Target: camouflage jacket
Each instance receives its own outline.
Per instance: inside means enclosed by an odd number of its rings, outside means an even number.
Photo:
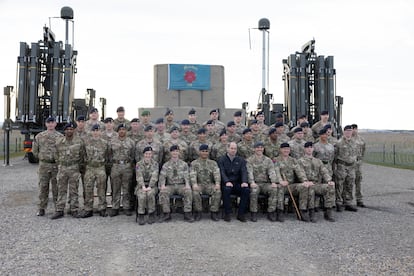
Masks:
[[[135,144],[139,142],[145,138],[144,133],[145,132],[141,130],[137,132],[128,131],[127,136],[133,140]]]
[[[356,164],[358,153],[358,149],[357,145],[353,139],[346,140],[345,137],[342,137],[335,146],[335,156],[336,160],[340,162],[344,162],[348,165],[352,165]]]
[[[180,159],[184,161],[187,161],[189,157],[189,153],[188,152],[189,150],[186,142],[180,139],[174,140],[170,139],[166,141],[163,146],[164,150],[164,163],[170,160],[171,159],[170,148],[173,145],[178,145],[180,153]]]
[[[64,136],[60,137],[56,142],[57,152],[57,156],[56,160],[58,161],[59,165],[68,166],[72,166],[77,165],[80,167],[84,166],[85,162],[85,146],[83,140],[77,136],[74,135],[72,139],[68,139]]]
[[[152,159],[158,163],[159,165],[162,162],[164,153],[164,148],[163,146],[158,140],[154,139],[150,142],[145,139],[142,140],[136,144],[135,153],[135,161],[139,161],[143,159],[143,150],[147,147],[151,147],[153,151]]]
[[[203,160],[199,158],[191,162],[190,171],[190,175],[191,185],[197,184],[200,185],[209,185],[211,184],[220,185],[221,181],[221,177],[219,167],[215,161],[209,159]]]
[[[364,139],[359,135],[356,135],[351,138],[355,141],[355,142],[357,146],[357,153],[358,161],[363,159],[361,158],[363,158],[365,154],[366,144]]]
[[[264,154],[268,157],[273,161],[275,161],[276,157],[279,156],[280,143],[279,140],[273,141],[268,137],[264,142]]]
[[[187,163],[179,159],[175,161],[174,160],[170,160],[163,165],[160,173],[159,180],[159,187],[163,186],[164,185],[170,185],[181,184],[190,185],[189,176],[189,172]]]
[[[197,140],[197,136],[195,135],[191,132],[190,132],[186,134],[182,132],[180,135],[180,139],[181,139],[187,143],[187,147],[188,145],[190,148],[191,143],[196,140]]]
[[[96,166],[104,165],[109,163],[110,156],[110,152],[109,143],[105,140],[101,138],[88,137],[88,138],[84,140],[85,144],[85,161],[87,165]]]
[[[155,161],[153,159],[148,162],[148,163],[144,160],[142,160],[136,163],[136,173],[137,187],[141,188],[142,187],[146,185],[147,185],[152,188],[157,187],[158,180],[159,174],[159,164]]]
[[[281,156],[280,156],[276,158],[275,168],[277,171],[278,169],[283,181],[284,180],[285,180],[289,182],[289,184],[297,183],[298,181],[301,183],[307,181],[306,174],[298,163],[296,159],[289,156],[286,160]]]
[[[35,136],[33,143],[32,149],[32,153],[41,161],[51,163],[56,162],[56,154],[57,150],[56,145],[56,141],[64,135],[55,130],[50,132],[46,130],[46,131],[41,132]]]
[[[124,139],[120,139],[119,137],[115,139],[113,139],[110,143],[111,153],[112,159],[112,163],[115,164],[118,162],[127,162],[125,163],[132,162],[134,159],[135,149],[135,145],[133,140],[132,139],[128,137],[124,137]]]
[[[298,160],[299,165],[300,164],[304,171],[309,182],[310,181],[311,181],[315,183],[326,183],[332,180],[331,174],[329,172],[320,159],[315,158],[312,156],[304,156]]]
[[[293,139],[288,142],[290,146],[291,150],[290,155],[294,158],[298,159],[304,156],[304,149],[305,141],[303,140]]]
[[[223,156],[227,153],[227,147],[228,143],[222,144],[224,143],[218,142],[212,146],[211,155],[211,159],[217,161]]]
[[[202,142],[197,139],[190,144],[189,151],[189,161],[191,161],[195,160],[199,158],[199,149],[200,145],[204,144],[208,145],[209,154],[211,154],[211,152],[213,145],[210,141],[206,140],[207,141]]]
[[[264,155],[260,157],[253,155],[246,160],[247,162],[248,180],[250,184],[254,182],[259,183],[279,183],[280,181],[279,176],[277,176],[273,162],[270,158]]]
[[[331,176],[333,175],[333,163],[335,156],[335,150],[333,145],[329,143],[324,144],[319,141],[313,145],[314,149],[313,154],[316,158],[320,159],[324,165],[328,170]]]
[[[244,140],[237,144],[237,151],[238,155],[245,159],[246,159],[253,155],[254,154],[253,141],[252,142],[248,142]]]

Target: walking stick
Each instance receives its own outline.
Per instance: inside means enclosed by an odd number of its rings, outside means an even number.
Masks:
[[[298,219],[301,220],[301,215],[296,203],[295,199],[289,186],[289,185],[288,183],[287,187],[289,194],[294,206]],[[285,176],[286,175],[282,174],[282,177],[284,181],[287,181]]]

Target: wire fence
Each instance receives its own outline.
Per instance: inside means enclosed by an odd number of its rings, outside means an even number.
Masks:
[[[387,165],[403,167],[414,169],[414,143],[394,143],[367,143],[366,147],[366,151],[364,160],[368,162]]]
[[[21,152],[23,151],[23,138],[19,133],[18,137],[15,135],[10,135],[9,150],[10,154]],[[1,132],[0,143],[0,159],[4,159],[6,152],[7,147],[6,146],[6,141],[7,141],[5,132]]]

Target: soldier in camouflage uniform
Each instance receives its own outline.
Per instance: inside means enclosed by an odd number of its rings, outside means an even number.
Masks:
[[[275,120],[275,124],[281,123],[283,127],[283,133],[287,135],[289,132],[290,131],[290,127],[286,124],[284,122],[284,115],[281,113],[277,113],[279,114],[276,114]]]
[[[254,143],[251,129],[250,128],[246,128],[243,132],[243,140],[237,144],[237,148],[238,148],[237,154],[243,158],[246,159],[253,155],[254,151],[253,144],[254,146]]]
[[[332,209],[335,205],[335,184],[332,180],[332,177],[320,159],[313,157],[313,146],[312,142],[306,142],[304,146],[305,150],[305,155],[297,161],[301,166],[306,174],[307,178],[312,184],[316,195],[323,195],[325,202],[325,212],[324,216],[326,220],[333,222]],[[316,222],[316,219],[314,215],[314,211],[311,205],[309,207],[309,217],[312,222]]]
[[[335,146],[338,142],[338,138],[333,136],[333,132],[331,124],[327,124],[324,128],[326,128],[328,137],[328,142],[333,145]]]
[[[267,137],[264,135],[259,126],[259,124],[257,120],[255,119],[251,121],[250,129],[252,130],[252,134],[254,143],[257,142],[264,142],[264,141]]]
[[[306,122],[306,124],[307,122],[309,127],[308,119],[307,121],[307,116],[305,115],[301,115],[298,119],[297,125],[290,130],[288,134],[289,137],[292,137],[294,133],[294,130],[299,127],[300,127],[304,128],[301,125],[301,124]]]
[[[168,221],[171,219],[170,196],[176,194],[183,196],[184,206],[184,220],[191,222],[195,221],[191,215],[192,207],[192,192],[190,184],[188,167],[187,163],[180,159],[180,150],[178,145],[172,145],[169,149],[171,153],[171,159],[163,165],[160,173],[159,182],[160,193],[159,198],[163,213],[160,221]]]
[[[227,124],[227,141],[229,142],[233,142],[237,143],[241,141],[241,135],[240,135],[236,132],[237,130],[236,125],[234,121],[229,121]]]
[[[206,138],[206,129],[202,128],[198,131],[197,135],[197,139],[190,144],[189,153],[190,151],[190,161],[192,161],[198,159],[199,155],[199,147],[204,144],[208,145],[208,150],[210,155],[213,144],[209,141]]]
[[[63,135],[55,130],[56,122],[54,117],[50,117],[46,119],[46,128],[48,129],[35,136],[33,143],[32,152],[35,157],[39,159],[38,175],[39,179],[39,193],[38,216],[44,216],[48,201],[49,191],[49,184],[51,186],[53,202],[55,209],[58,195],[57,179],[56,179],[58,171],[58,166],[56,158],[56,141]]]
[[[208,120],[204,125],[204,128],[208,131],[206,132],[207,136],[207,140],[211,143],[213,144],[217,142],[218,138],[218,133],[214,132],[217,130],[215,128],[212,120]]]
[[[336,178],[336,203],[337,211],[342,211],[342,205],[345,205],[345,210],[352,211],[357,211],[357,209],[353,206],[351,204],[353,200],[353,187],[355,180],[355,170],[357,161],[358,153],[358,148],[355,142],[352,138],[352,126],[348,125],[344,127],[344,135],[338,142],[335,146],[335,159],[337,167],[335,172]]]
[[[80,174],[80,168],[84,163],[85,146],[83,140],[74,135],[75,124],[71,123],[67,123],[64,128],[65,136],[59,138],[56,142],[56,161],[58,161],[58,172],[57,176],[58,192],[58,197],[55,214],[50,219],[57,219],[64,216],[64,210],[66,203],[68,186],[69,188],[69,200],[71,213],[73,217],[78,217],[79,202],[78,199],[78,190]]]
[[[78,116],[76,120],[76,124],[75,135],[82,139],[84,142],[87,137],[90,137],[91,133],[91,130],[89,129],[85,129],[85,116],[81,115],[79,116]],[[81,176],[82,188],[83,198],[85,202],[85,176],[86,168],[85,166],[81,166],[80,169]]]
[[[85,144],[85,159],[86,163],[85,184],[85,193],[84,211],[81,215],[82,219],[93,216],[94,186],[96,181],[96,183],[98,198],[98,209],[100,216],[105,217],[106,215],[106,177],[105,166],[109,161],[109,146],[108,142],[101,138],[101,133],[99,125],[92,126],[92,135],[84,140]]]
[[[300,126],[302,129],[304,135],[303,136],[304,141],[306,142],[310,142],[314,143],[315,141],[315,140],[312,134],[312,131],[309,127],[309,123],[307,122],[302,122]]]
[[[202,203],[201,194],[206,194],[211,196],[210,210],[211,214],[211,219],[214,221],[218,221],[218,215],[221,199],[221,186],[220,188],[221,179],[219,167],[215,161],[209,159],[209,147],[206,143],[199,146],[199,158],[191,162],[190,171],[190,178],[193,192],[194,212],[194,217],[197,222],[201,219],[202,209]]]
[[[222,130],[220,134],[219,141],[213,145],[211,152],[211,159],[216,161],[217,163],[222,156],[226,155],[227,151],[227,146],[229,142],[227,140],[227,134],[225,130]]]
[[[280,143],[278,140],[277,136],[276,129],[272,127],[272,128],[269,129],[269,134],[268,132],[269,137],[264,141],[264,154],[268,157],[274,162],[275,162],[276,158],[279,154]]]
[[[365,141],[358,133],[358,127],[356,124],[352,124],[353,132],[352,137],[354,140],[357,146],[358,151],[357,152],[357,160],[355,172],[356,176],[355,177],[355,198],[356,196],[357,206],[360,207],[364,208],[366,207],[364,203],[363,202],[363,197],[361,189],[362,175],[362,171],[361,169],[362,165],[362,161],[365,154],[365,149],[366,145]]]
[[[174,122],[174,114],[173,110],[169,109],[168,108],[165,114],[165,118],[164,123],[165,121],[165,127],[167,132],[170,132],[172,128],[176,128],[180,129],[180,127],[178,123]]]
[[[156,131],[154,135],[154,139],[158,140],[162,145],[166,142],[171,138],[171,135],[169,133],[165,132],[165,126],[164,119],[162,118],[158,118],[155,123],[155,125]]]
[[[119,215],[119,211],[121,198],[121,188],[123,193],[122,201],[123,207],[127,216],[132,216],[132,211],[130,207],[130,184],[132,175],[135,146],[133,140],[127,137],[127,132],[126,125],[121,124],[117,126],[118,138],[111,141],[110,145],[112,160],[111,179],[113,191],[112,192],[112,212],[108,215],[112,216],[110,217]]]
[[[133,118],[130,123],[130,129],[127,134],[127,136],[133,140],[135,144],[141,141],[145,137],[144,135],[144,131],[141,126],[140,121],[138,118]]]
[[[248,127],[244,124],[242,122],[243,116],[242,118],[242,113],[241,111],[237,111],[234,113],[233,120],[236,125],[236,133],[240,135],[241,136],[244,129]]]
[[[181,123],[181,129],[180,138],[186,142],[188,147],[190,147],[191,143],[197,139],[197,136],[192,133],[190,129],[190,121],[186,119],[183,119]]]
[[[188,162],[187,161],[189,157],[189,149],[186,142],[181,139],[180,139],[179,135],[180,133],[178,128],[176,127],[172,127],[170,131],[171,137],[170,139],[165,142],[163,146],[164,150],[164,163],[170,160],[171,158],[171,151],[169,151],[169,150],[172,145],[176,145],[179,147],[180,151],[180,159],[186,162]]]
[[[136,174],[137,186],[135,192],[137,196],[138,200],[138,221],[139,225],[145,225],[145,210],[148,209],[148,223],[151,224],[155,222],[155,215],[156,201],[155,197],[158,192],[157,186],[158,182],[159,170],[159,166],[158,162],[154,161],[152,154],[152,148],[150,146],[143,148],[143,157],[140,161],[136,163]]]
[[[104,130],[101,137],[102,138],[110,145],[111,141],[118,138],[118,133],[114,130],[114,126],[113,119],[114,118],[108,117],[104,119],[105,130],[104,128]],[[105,165],[106,179],[106,186],[105,191],[107,191],[108,185],[110,181],[111,170],[112,168],[112,163],[108,161]],[[111,193],[112,191],[112,183],[110,183],[111,185]]]
[[[319,131],[327,125],[330,124],[329,119],[329,112],[326,110],[325,110],[321,112],[320,117],[320,121],[317,122],[311,127],[313,136],[315,139],[319,137]]]
[[[263,111],[259,111],[256,115],[256,119],[258,123],[258,127],[261,133],[267,136],[269,131],[269,125],[268,127],[265,123],[265,116]]]
[[[219,111],[218,109],[214,109],[210,111],[210,120],[207,120],[209,121],[203,123],[203,126],[208,129],[206,125],[209,124],[208,122],[213,125],[214,131],[216,134],[220,133],[223,128],[224,130],[226,126],[223,122],[219,121]]]
[[[290,152],[290,147],[288,143],[282,143],[280,147],[280,155],[276,158],[275,169],[280,171],[280,174],[283,180],[279,183],[283,186],[289,185],[290,190],[294,196],[299,196],[299,201],[298,208],[300,209],[301,215],[303,221],[307,222],[309,221],[308,208],[313,208],[314,200],[314,188],[308,180],[305,173],[301,167],[296,159],[289,156]],[[300,183],[296,183],[296,179],[298,179]]]
[[[142,127],[144,130],[145,128],[145,127],[150,125],[154,127],[156,127],[152,124],[151,119],[151,115],[150,111],[147,110],[143,110],[141,113],[141,118],[140,116]]]
[[[153,127],[149,125],[145,129],[145,138],[136,144],[135,157],[136,161],[141,161],[143,158],[143,152],[146,147],[151,147],[151,155],[154,161],[158,163],[160,165],[163,159],[163,155],[164,149],[162,145],[159,141],[154,138],[154,134]]]
[[[120,124],[124,124],[129,131],[131,122],[127,119],[125,117],[125,110],[123,106],[121,106],[116,109],[117,114],[117,118],[115,118],[114,123],[115,128],[117,128]]]
[[[290,141],[288,142],[290,146],[290,156],[291,156],[296,159],[298,159],[304,156],[304,146],[305,142],[303,138],[304,134],[302,128],[299,127],[294,130],[294,135]]]
[[[335,155],[335,150],[333,145],[328,142],[327,128],[324,128],[320,130],[319,135],[319,141],[313,145],[314,151],[313,150],[313,155],[317,158],[321,160],[324,165],[329,172],[330,176],[333,177],[333,166]]]
[[[279,189],[280,177],[276,173],[272,160],[263,154],[264,149],[264,145],[261,141],[254,144],[254,155],[250,157],[246,160],[247,162],[248,180],[250,185],[250,203],[251,221],[255,222],[257,221],[258,203],[258,197],[260,193],[268,195],[268,219],[271,221],[276,221],[276,218],[283,222],[281,215],[283,211],[284,190],[281,186]]]
[[[277,137],[278,141],[281,143],[289,142],[290,140],[290,138],[286,135],[285,130],[284,124],[280,122],[278,122],[274,125],[276,129]]]
[[[201,127],[201,126],[197,121],[197,119],[196,110],[192,108],[188,113],[188,117],[190,124],[190,131],[195,135],[196,135],[198,131]]]
[[[104,129],[104,123],[100,121],[99,120],[99,112],[97,108],[93,107],[94,108],[91,108],[89,115],[89,120],[87,120],[85,124],[85,128],[87,132],[91,132],[92,127],[96,124],[98,124],[99,125],[101,130]]]

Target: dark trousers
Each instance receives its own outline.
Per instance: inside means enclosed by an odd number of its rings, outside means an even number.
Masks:
[[[229,187],[225,186],[223,189],[223,207],[224,205],[225,214],[229,214],[232,212],[231,201],[230,195],[232,194],[236,195],[240,197],[240,202],[238,211],[238,215],[244,215],[246,212],[248,207],[249,201],[250,190],[249,187],[244,187],[242,188],[239,183],[239,185],[235,184],[237,185],[233,185],[233,187]]]

